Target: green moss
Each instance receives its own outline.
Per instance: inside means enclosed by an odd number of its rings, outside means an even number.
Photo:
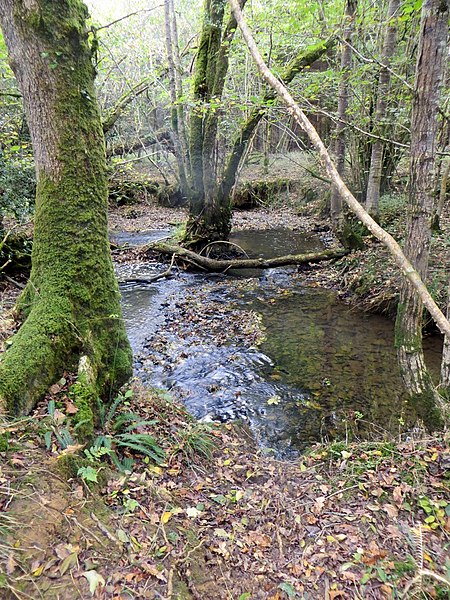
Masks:
[[[33,405],[35,395],[40,396],[46,391],[49,385],[55,381],[62,369],[70,367],[70,356],[76,342],[70,321],[70,305],[65,297],[57,296],[48,297],[44,292],[40,300],[34,307],[24,324],[13,338],[11,345],[0,361],[0,399],[4,399],[9,413],[15,416],[28,412]]]
[[[87,14],[85,5],[78,0],[64,0],[60,2],[45,2],[38,33],[42,48],[49,48],[41,58],[49,63],[46,85],[51,82],[54,102],[45,107],[57,133],[52,139],[55,145],[47,149],[53,156],[54,171],[37,163],[38,175],[32,267],[29,284],[18,304],[27,319],[0,362],[0,405],[5,403],[12,414],[26,413],[53,382],[64,368],[74,367],[80,356],[88,356],[97,376],[97,391],[118,389],[132,374],[131,353],[121,315],[119,292],[112,265],[107,234],[107,187],[103,132],[94,87],[94,73],[85,21]],[[42,133],[37,127],[33,134],[38,140]],[[22,22],[23,35],[29,33]]]
[[[59,456],[57,460],[58,469],[64,479],[67,480],[77,478],[78,471],[80,467],[86,466],[89,464],[87,460],[76,454],[65,454]]]
[[[96,388],[87,382],[86,378],[83,374],[70,388],[69,396],[79,411],[73,416],[72,421],[77,439],[81,442],[87,442],[92,440],[94,435],[94,410],[98,402]]]
[[[429,389],[419,394],[412,394],[409,401],[414,408],[419,418],[423,420],[424,425],[429,432],[439,431],[443,429],[444,424],[442,412],[436,404],[436,398],[432,382],[430,381]]]
[[[422,335],[421,331],[414,335],[409,332],[405,334],[403,322],[406,308],[403,303],[398,302],[397,309],[397,314],[395,324],[395,331],[394,344],[395,348],[406,347],[409,352],[422,352]]]
[[[0,452],[7,452],[9,448],[9,439],[10,435],[9,432],[5,432],[0,434]]]

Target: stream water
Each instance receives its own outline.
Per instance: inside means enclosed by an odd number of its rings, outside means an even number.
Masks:
[[[123,312],[135,357],[135,372],[149,384],[167,389],[184,401],[190,412],[200,419],[245,419],[261,445],[283,457],[299,451],[315,441],[353,437],[366,439],[410,432],[422,420],[426,425],[430,407],[412,406],[404,393],[393,347],[393,325],[390,320],[351,309],[332,291],[302,285],[301,279],[294,277],[295,269],[283,268],[228,276],[179,273],[173,278],[146,285],[121,285]],[[324,243],[318,236],[285,230],[237,232],[231,239],[251,256],[271,256],[320,250]],[[119,279],[145,277],[165,268],[156,264],[117,265]],[[113,234],[116,243],[134,245],[168,236],[168,231]],[[438,371],[441,347],[439,338],[426,339],[426,354],[431,370]],[[253,332],[263,327],[264,338],[261,342]]]

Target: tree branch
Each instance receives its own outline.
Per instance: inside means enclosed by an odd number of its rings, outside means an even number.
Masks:
[[[104,134],[111,130],[114,125],[121,115],[124,109],[136,98],[143,93],[148,90],[150,78],[147,77],[143,80],[127,91],[109,111],[102,124]]]
[[[392,257],[405,278],[409,280],[442,333],[450,337],[450,323],[436,304],[428,290],[415,269],[405,256],[396,240],[382,228],[370,216],[351,193],[338,173],[334,164],[323,142],[315,129],[304,113],[298,106],[284,85],[274,76],[265,63],[257,47],[236,0],[229,0],[231,7],[248,48],[261,75],[264,79],[276,92],[288,108],[296,121],[307,134],[311,142],[318,152],[328,174],[344,200],[355,215],[364,223],[374,236],[382,242],[390,252]]]
[[[184,259],[198,267],[211,272],[224,272],[230,269],[261,269],[308,263],[313,263],[336,258],[340,258],[347,253],[345,250],[338,249],[332,250],[325,250],[321,252],[293,255],[287,255],[279,257],[267,258],[255,258],[220,260],[214,259],[204,256],[182,247],[159,242],[155,242],[144,246],[142,250],[151,250],[170,255],[179,257]]]

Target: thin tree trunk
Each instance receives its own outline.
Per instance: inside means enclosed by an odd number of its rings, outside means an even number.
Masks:
[[[357,4],[357,0],[347,0],[345,12],[346,24],[344,31],[342,48],[341,53],[341,77],[339,85],[338,98],[338,122],[336,126],[335,154],[336,168],[340,176],[344,177],[346,152],[346,127],[345,123],[347,119],[349,90],[349,81],[352,63],[352,49],[350,45],[354,27],[354,22]],[[342,232],[343,225],[342,199],[337,188],[332,185],[330,205],[330,213],[333,226],[336,232]]]
[[[173,48],[173,52],[175,71],[175,85],[177,102],[178,122],[178,133],[180,141],[181,150],[186,173],[188,172],[189,158],[187,141],[186,124],[184,106],[181,100],[183,96],[182,69],[180,54],[177,22],[176,13],[174,7],[174,0],[169,0],[169,6],[171,18],[171,24]]]
[[[397,39],[397,15],[400,4],[400,0],[390,0],[388,7],[386,28],[381,56],[382,66],[379,73],[379,78],[377,92],[377,98],[374,118],[374,133],[384,138],[386,128],[385,124],[387,103],[387,99],[390,87],[390,72],[389,70],[390,62],[395,50]],[[378,139],[372,143],[371,159],[366,196],[366,210],[374,217],[379,220],[379,203],[381,186],[383,163],[384,143]]]
[[[446,391],[448,400],[448,391],[450,388],[450,336],[444,335],[444,341],[443,350],[441,366],[441,373],[440,386]],[[450,322],[450,283],[448,288],[447,305],[447,318]]]
[[[440,231],[440,223],[442,212],[446,202],[448,194],[449,181],[450,175],[450,157],[446,156],[442,158],[441,169],[441,177],[439,189],[439,196],[435,211],[433,218],[432,227],[433,231]],[[445,148],[448,153],[450,150],[450,144]]]
[[[314,127],[304,113],[298,106],[286,88],[270,71],[265,64],[248,27],[245,22],[236,0],[229,0],[231,6],[244,39],[261,75],[269,85],[275,89],[280,98],[288,108],[299,126],[306,132],[312,144],[318,153],[329,177],[338,188],[342,197],[352,211],[387,248],[402,274],[413,286],[432,316],[441,332],[446,335],[450,336],[450,323],[437,306],[417,272],[405,256],[395,239],[376,223],[365,210],[351,193],[339,175],[323,142],[318,135]]]
[[[104,141],[99,109],[94,90],[94,71],[86,26],[87,8],[78,0],[56,4],[51,0],[34,0],[24,3],[13,0],[0,0],[0,21],[10,58],[22,95],[32,139],[37,177],[37,190],[31,277],[18,305],[27,318],[0,361],[0,409],[17,415],[29,412],[37,400],[65,369],[78,369],[85,394],[83,413],[87,418],[92,418],[92,405],[97,395],[112,392],[131,375],[131,353],[121,316],[120,298],[111,260],[107,232],[107,186]]]
[[[423,0],[419,45],[417,57],[411,129],[410,173],[409,178],[409,209],[405,249],[405,253],[424,282],[427,276],[432,221],[434,209],[434,175],[436,152],[436,142],[438,127],[438,106],[443,76],[443,67],[446,48],[448,20],[448,0]],[[433,394],[433,385],[425,364],[422,346],[423,304],[410,282],[404,281],[401,288],[396,324],[396,342],[402,375],[411,394],[415,396],[429,396]]]
[[[177,95],[176,72],[174,56],[173,24],[171,22],[174,17],[171,12],[170,0],[164,0],[165,28],[165,38],[168,63],[169,87],[171,103],[171,115],[172,133],[174,141],[174,151],[177,162],[179,179],[180,186],[183,194],[187,194],[187,182],[185,166],[183,156],[184,155],[179,133],[180,129],[177,102],[178,97]]]

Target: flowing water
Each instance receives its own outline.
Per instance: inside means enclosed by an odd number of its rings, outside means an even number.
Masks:
[[[135,356],[135,371],[146,382],[169,390],[184,401],[190,412],[199,418],[225,420],[239,418],[247,420],[260,444],[282,456],[301,450],[314,441],[350,437],[371,438],[411,431],[419,420],[427,422],[430,407],[412,406],[404,393],[393,347],[393,323],[380,316],[369,315],[346,306],[333,291],[301,285],[302,281],[294,277],[295,269],[283,268],[228,276],[179,273],[175,278],[146,285],[121,285],[124,317]],[[237,232],[231,239],[251,256],[268,256],[315,251],[324,248],[320,237],[286,230]],[[135,278],[148,276],[164,268],[159,265],[135,264],[117,266],[119,278]],[[264,340],[256,346],[241,331],[252,319],[250,310],[257,314],[264,329]],[[164,237],[167,231],[116,235],[115,241],[132,245]],[[439,338],[426,340],[426,354],[431,368],[437,371],[441,351]],[[240,310],[247,317],[239,322]]]

